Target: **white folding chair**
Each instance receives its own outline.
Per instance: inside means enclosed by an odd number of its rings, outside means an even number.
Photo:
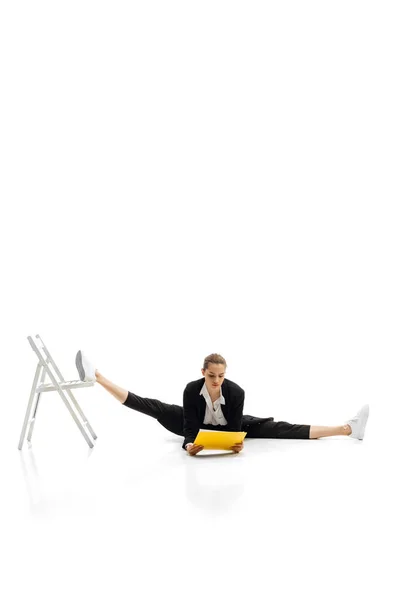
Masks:
[[[36,354],[39,360],[36,370],[29,400],[21,433],[18,449],[21,450],[23,445],[28,426],[29,426],[27,440],[31,443],[32,433],[36,418],[40,397],[43,392],[57,391],[59,394],[90,448],[94,447],[93,440],[98,438],[70,390],[72,389],[94,386],[94,381],[84,382],[80,380],[66,381],[55,363],[53,359],[39,335],[35,335],[35,340],[30,336],[27,338],[32,348]],[[50,383],[45,383],[46,376],[50,379]]]

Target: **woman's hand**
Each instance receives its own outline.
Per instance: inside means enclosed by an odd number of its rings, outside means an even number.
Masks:
[[[236,444],[229,449],[233,450],[236,453],[238,453],[243,449],[244,445],[244,443],[242,442],[237,444]]]
[[[204,449],[204,446],[193,444],[188,444],[186,449],[189,455],[193,456],[200,452],[200,451]]]

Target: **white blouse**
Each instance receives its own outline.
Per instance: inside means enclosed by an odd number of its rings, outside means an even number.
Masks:
[[[205,415],[203,423],[211,425],[227,425],[227,421],[224,416],[220,405],[225,405],[225,400],[223,396],[221,391],[219,398],[213,403],[212,401],[205,383],[204,384],[199,394],[204,396],[206,403],[206,408]]]

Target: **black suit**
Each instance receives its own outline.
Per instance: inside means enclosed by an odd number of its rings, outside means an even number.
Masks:
[[[247,431],[247,438],[282,438],[309,439],[310,426],[294,424],[283,421],[275,422],[273,417],[261,418],[243,414],[245,392],[239,385],[225,378],[221,387],[222,394],[225,400],[225,405],[221,404],[221,408],[227,422],[226,426],[204,424],[204,420],[206,408],[206,400],[200,393],[205,381],[204,377],[187,384],[183,396],[183,407],[175,404],[168,404],[156,399],[141,397],[129,391],[127,398],[122,405],[155,418],[165,428],[177,435],[185,437],[182,447],[184,450],[186,444],[195,440],[199,429],[238,431]]]
[[[244,431],[243,427],[247,428],[250,423],[259,423],[273,420],[272,417],[259,419],[255,417],[243,415],[245,392],[240,386],[229,379],[225,378],[221,386],[221,391],[225,401],[225,405],[221,403],[221,408],[225,418],[228,422],[226,426],[220,425],[208,425],[203,423],[205,417],[206,407],[206,402],[204,396],[200,392],[206,379],[204,378],[188,383],[184,391],[183,397],[184,437],[183,448],[185,448],[186,444],[194,442],[199,429],[205,429],[225,431]]]

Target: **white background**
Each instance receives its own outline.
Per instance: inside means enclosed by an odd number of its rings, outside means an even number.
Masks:
[[[1,514],[5,598],[84,598],[88,596],[216,598],[224,594],[311,598],[349,597],[369,591],[395,596],[394,559],[389,547],[399,531],[396,503],[398,410],[399,314],[399,23],[397,2],[341,1],[332,2],[116,1],[24,2],[3,0],[0,10],[1,312],[2,409],[0,426],[3,485]],[[91,452],[56,394],[43,397],[31,447],[18,452],[17,445],[37,361],[25,337],[40,333],[66,378],[76,379],[75,353],[83,348],[105,376],[137,394],[180,405],[185,384],[200,377],[204,356],[215,351],[228,362],[226,376],[246,389],[245,412],[295,423],[341,425],[368,402],[371,413],[364,442],[338,437],[315,441],[251,440],[239,456],[190,458],[180,449],[181,441],[145,416],[128,411],[98,386],[75,394],[99,437]]]

